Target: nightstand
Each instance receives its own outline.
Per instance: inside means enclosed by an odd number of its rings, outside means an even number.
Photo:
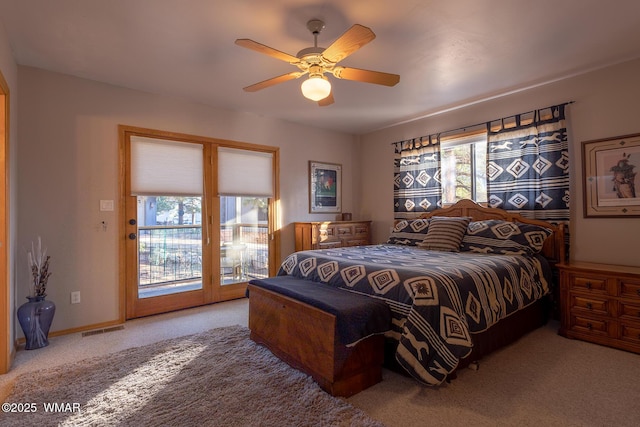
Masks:
[[[559,331],[560,335],[634,352],[640,353],[640,267],[622,266],[583,262],[573,262],[557,265],[560,271],[561,326]]]

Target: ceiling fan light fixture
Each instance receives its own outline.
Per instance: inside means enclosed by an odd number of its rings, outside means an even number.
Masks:
[[[368,43],[375,39],[375,35],[371,29],[356,23],[326,48],[318,47],[317,39],[324,26],[324,22],[318,19],[313,19],[307,22],[307,27],[314,37],[314,46],[300,50],[296,57],[249,39],[237,39],[235,43],[241,46],[288,63],[298,68],[300,72],[292,72],[265,80],[243,88],[246,92],[254,92],[284,82],[295,79],[308,74],[308,79],[301,84],[301,91],[306,98],[317,102],[318,106],[323,107],[335,103],[330,82],[324,77],[325,73],[332,74],[335,78],[389,86],[395,86],[399,81],[401,76],[382,72],[338,66],[336,64],[355,52]]]
[[[311,76],[301,84],[301,90],[304,96],[309,99],[315,101],[319,101],[325,98],[330,95],[331,89],[331,84],[324,76],[320,75]]]

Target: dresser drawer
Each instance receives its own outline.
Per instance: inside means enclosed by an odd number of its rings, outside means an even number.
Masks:
[[[629,303],[626,301],[621,301],[619,304],[618,316],[622,319],[640,322],[640,302],[636,304]]]
[[[329,249],[342,247],[342,241],[338,240],[326,240],[318,243],[318,245],[317,245],[319,249]]]
[[[601,315],[611,315],[611,301],[607,299],[601,299],[595,298],[588,296],[584,296],[580,294],[571,293],[571,308],[573,312],[575,310],[580,311],[584,311]]]
[[[339,238],[347,238],[354,235],[354,227],[351,225],[337,225],[335,228],[336,232],[336,236]]]
[[[369,226],[365,224],[360,224],[362,225],[355,225],[354,228],[354,236],[358,238],[363,238],[368,240],[369,238]]]
[[[592,292],[597,293],[607,293],[607,279],[603,277],[599,276],[581,275],[575,275],[571,277],[571,288],[574,290],[579,290]]]
[[[612,322],[608,319],[601,319],[584,316],[572,315],[571,318],[571,330],[576,332],[585,333],[596,336],[609,336],[612,329]]]
[[[367,245],[369,244],[369,240],[367,239],[349,239],[345,241],[344,242],[344,246],[356,246]]]
[[[318,228],[318,241],[333,240],[331,239],[336,240],[337,238],[336,233],[337,235],[336,230],[334,226],[324,226],[324,225]]]
[[[620,290],[620,296],[626,298],[637,301],[638,304],[640,304],[640,281],[634,281],[625,279],[621,279],[618,286]]]
[[[621,334],[620,338],[625,341],[640,345],[640,323],[621,322],[620,327],[620,334]]]

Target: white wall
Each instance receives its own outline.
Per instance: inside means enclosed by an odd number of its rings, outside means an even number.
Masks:
[[[9,205],[8,210],[10,225],[9,223],[8,242],[1,243],[8,246],[9,254],[8,266],[9,306],[0,308],[0,313],[5,316],[5,309],[8,310],[10,321],[10,334],[5,338],[9,340],[9,347],[11,348],[15,340],[14,328],[17,323],[14,315],[16,308],[15,302],[16,298],[15,292],[16,274],[16,250],[15,252],[17,233],[17,160],[18,120],[18,68],[13,57],[4,26],[0,20],[0,70],[9,88],[10,97],[9,150],[8,164],[9,168]],[[2,331],[0,336],[4,336]]]
[[[353,136],[256,116],[213,108],[176,99],[126,89],[27,67],[19,67],[20,108],[19,209],[18,245],[24,249],[40,234],[51,255],[52,276],[47,290],[48,298],[56,302],[57,310],[51,330],[64,330],[116,320],[118,316],[118,206],[114,212],[99,212],[99,199],[118,200],[118,139],[117,126],[121,124],[280,147],[280,193],[282,201],[282,257],[294,251],[293,221],[335,219],[335,215],[308,214],[308,160],[314,160],[343,164],[343,205],[345,210],[353,212],[358,195],[354,190],[359,184],[359,164],[356,160]],[[26,296],[26,261],[20,249],[18,301]],[[82,303],[70,305],[70,291],[81,290]],[[108,222],[107,232],[102,231],[100,224],[103,220]]]
[[[362,201],[360,215],[365,218],[374,220],[374,240],[379,243],[387,239],[393,220],[393,142],[472,125],[569,101],[576,101],[568,107],[569,123],[571,191],[571,258],[576,260],[640,266],[640,218],[583,218],[583,200],[581,142],[596,139],[636,133],[640,133],[640,79],[640,60],[635,60],[506,96],[365,135],[360,138],[362,170]]]
[[[293,221],[334,219],[334,215],[308,214],[308,160],[342,163],[343,167],[343,207],[358,219],[374,219],[374,241],[386,241],[393,218],[393,149],[391,142],[474,124],[571,100],[576,102],[569,107],[572,189],[572,259],[640,266],[640,219],[586,219],[582,217],[581,141],[640,132],[638,113],[640,61],[633,61],[362,136],[356,144],[352,136],[241,113],[217,109],[176,99],[134,91],[27,67],[16,68],[3,46],[0,33],[0,66],[12,90],[12,103],[17,103],[17,88],[20,92],[19,112],[13,108],[13,129],[20,129],[18,172],[18,202],[11,207],[19,209],[17,243],[14,247],[18,273],[16,301],[21,302],[26,294],[26,266],[24,250],[31,240],[41,234],[52,256],[52,271],[48,293],[58,307],[52,330],[63,330],[115,320],[118,315],[118,227],[116,213],[99,213],[99,199],[117,199],[118,145],[117,125],[122,124],[276,146],[281,148],[282,257],[293,251]],[[74,290],[82,291],[82,304],[70,305],[68,295]],[[110,223],[107,232],[102,232],[99,224],[103,219]]]

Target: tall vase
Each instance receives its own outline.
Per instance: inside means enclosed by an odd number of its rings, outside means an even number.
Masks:
[[[28,301],[19,307],[17,313],[18,319],[26,339],[25,350],[37,349],[48,345],[48,334],[55,312],[55,304],[51,301],[45,300],[45,296],[37,296],[33,297],[29,296]]]

